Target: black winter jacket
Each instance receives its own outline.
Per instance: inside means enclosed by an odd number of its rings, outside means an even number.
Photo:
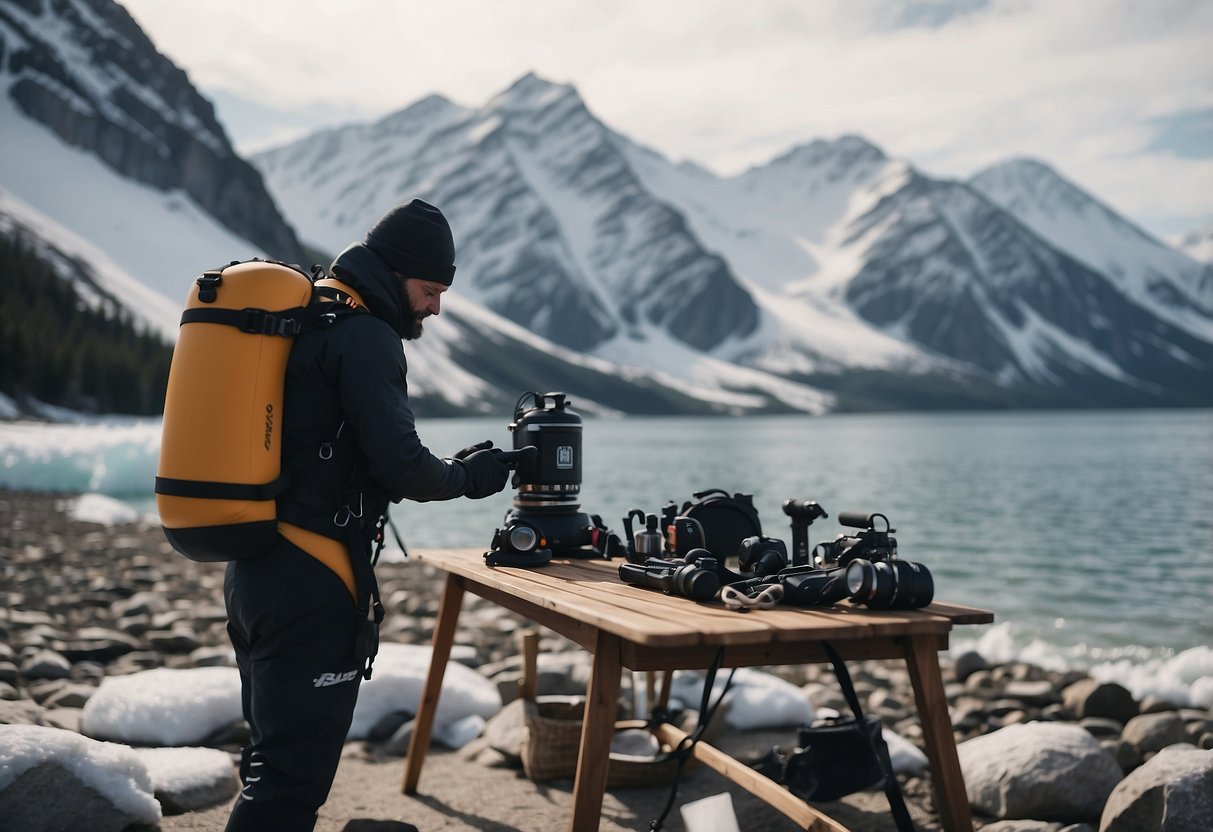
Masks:
[[[284,461],[294,484],[279,500],[279,518],[335,539],[342,539],[342,530],[332,521],[344,505],[361,516],[367,533],[390,502],[445,500],[464,495],[468,483],[462,464],[434,456],[419,439],[407,394],[407,366],[401,338],[408,314],[400,294],[399,281],[377,255],[360,243],[345,249],[333,263],[333,275],[359,293],[369,311],[341,314],[335,323],[310,330],[297,338],[289,358],[285,387],[283,439]],[[331,445],[332,457],[322,458]]]

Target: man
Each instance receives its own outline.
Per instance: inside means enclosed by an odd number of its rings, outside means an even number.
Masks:
[[[279,541],[265,556],[230,562],[224,583],[230,633],[241,675],[243,711],[251,732],[240,766],[244,787],[230,817],[227,830],[313,830],[317,808],[327,800],[364,672],[368,675],[377,645],[378,618],[382,617],[369,558],[371,538],[381,534],[388,502],[487,497],[504,489],[509,470],[485,441],[444,460],[433,455],[419,440],[407,394],[405,356],[401,339],[419,338],[424,318],[440,313],[441,298],[455,276],[453,235],[442,212],[418,199],[389,211],[360,242],[345,249],[331,265],[334,278],[317,281],[333,312],[296,339],[288,362],[284,404],[283,460],[293,485],[278,501]]]

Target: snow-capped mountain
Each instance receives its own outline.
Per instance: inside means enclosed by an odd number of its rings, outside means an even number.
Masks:
[[[722,178],[691,164],[675,164],[600,123],[572,88],[527,75],[478,109],[432,97],[374,123],[333,129],[258,155],[253,160],[306,241],[335,250],[359,236],[387,206],[415,195],[439,205],[451,216],[459,249],[460,281],[474,300],[529,329],[574,349],[622,364],[707,380],[706,359],[845,392],[857,377],[885,390],[886,404],[914,386],[951,388],[973,403],[1091,403],[1209,402],[1213,397],[1213,320],[1201,269],[1057,177],[1048,200],[1030,202],[1011,187],[1018,164],[985,172],[971,183],[932,180],[856,135],[808,143],[736,177]]]
[[[111,2],[15,3],[0,2],[0,236],[19,238],[94,307],[125,305],[145,327],[175,338],[181,304],[198,272],[234,260],[260,256],[303,263],[302,249],[255,169],[234,154],[208,103],[192,88],[184,74],[158,53],[122,8]],[[508,413],[521,390],[563,388],[583,411],[657,413],[822,412],[833,399],[819,390],[767,374],[725,364],[706,386],[689,377],[619,366],[551,342],[466,299],[452,296],[441,318],[427,325],[427,337],[410,344],[410,391],[422,414]]]
[[[1193,259],[1206,265],[1213,264],[1213,222],[1179,236],[1173,241],[1175,248],[1183,252]]]
[[[1213,333],[1209,316],[1213,313],[1213,286],[1203,281],[1204,267],[1184,253],[1153,237],[1044,164],[1035,160],[1017,159],[992,166],[973,176],[969,183],[996,204],[1004,208],[1048,243],[1108,277],[1130,299],[1172,324],[1207,340]]]
[[[654,331],[703,352],[723,341],[748,335],[758,325],[758,308],[721,258],[706,250],[687,230],[682,214],[648,194],[612,141],[609,132],[589,112],[574,90],[527,75],[478,111],[461,108],[434,96],[377,123],[326,132],[254,158],[281,203],[293,214],[305,240],[333,251],[362,236],[388,206],[417,194],[442,207],[451,219],[457,238],[461,276],[457,289],[530,330],[570,348],[598,353],[604,344]]]
[[[822,412],[833,408],[862,408],[1213,403],[1213,270],[1158,242],[1050,171],[1009,162],[966,182],[934,181],[858,136],[808,142],[738,176],[723,178],[690,163],[676,164],[601,123],[574,89],[527,74],[479,108],[431,96],[372,123],[337,126],[244,161],[234,153],[208,101],[154,47],[120,6],[106,0],[0,1],[0,232],[24,237],[89,299],[128,306],[167,335],[175,331],[178,305],[199,270],[255,255],[303,263],[303,242],[330,255],[357,239],[392,205],[418,196],[442,207],[455,231],[460,272],[443,313],[409,349],[411,390],[425,413],[506,413],[521,390],[565,389],[584,410],[656,413]]]

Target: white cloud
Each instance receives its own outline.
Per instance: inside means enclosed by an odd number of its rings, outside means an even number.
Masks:
[[[201,88],[229,90],[272,106],[380,116],[434,91],[477,106],[526,71],[576,85],[591,108],[612,127],[675,158],[690,158],[723,172],[737,171],[815,137],[856,132],[938,174],[962,176],[1007,155],[1030,155],[1044,159],[1139,222],[1160,222],[1159,205],[1185,206],[1167,222],[1197,224],[1213,216],[1213,188],[1206,161],[1142,154],[1159,128],[1153,119],[1213,105],[1213,2],[992,0],[819,2],[707,0],[620,0],[611,4],[541,0],[511,4],[482,0],[454,0],[426,5],[378,0],[274,3],[197,0],[185,5],[146,0],[125,2],[161,49],[181,65]],[[1154,226],[1160,234],[1183,228]]]

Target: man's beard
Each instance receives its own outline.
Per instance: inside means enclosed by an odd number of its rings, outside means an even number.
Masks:
[[[412,304],[402,281],[400,295],[403,304],[404,320],[402,337],[406,340],[416,340],[423,334],[423,320],[429,313],[423,313],[419,314]]]

